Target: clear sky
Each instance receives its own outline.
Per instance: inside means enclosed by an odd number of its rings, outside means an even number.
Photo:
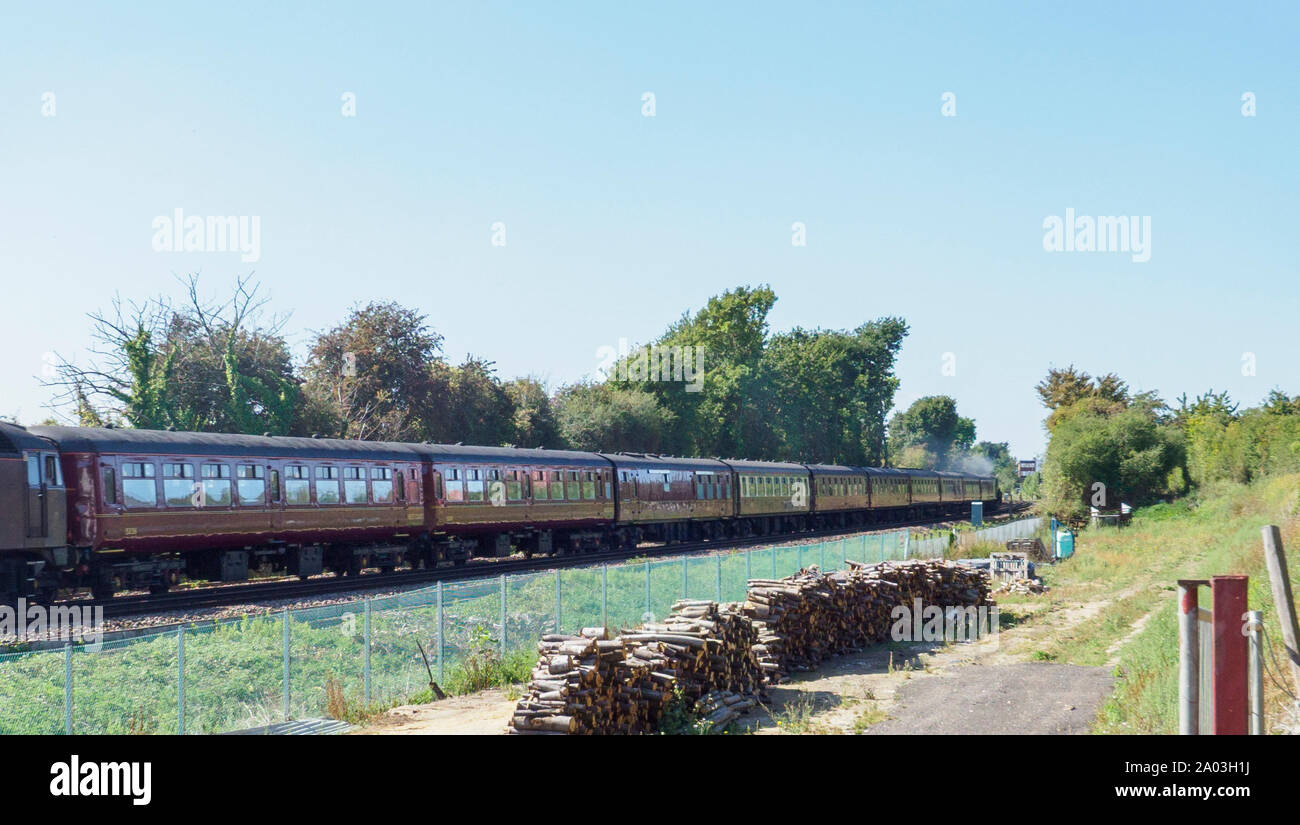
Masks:
[[[86,313],[123,298],[179,293],[176,276],[197,270],[213,295],[253,270],[299,345],[361,302],[391,299],[426,311],[454,361],[471,352],[495,360],[503,377],[534,373],[555,385],[595,373],[599,346],[648,341],[684,311],[737,284],[771,283],[778,296],[771,325],[846,328],[883,315],[903,315],[912,327],[898,363],[900,407],[926,394],[952,394],[984,439],[1007,441],[1021,458],[1043,449],[1042,410],[1032,388],[1052,364],[1115,373],[1168,399],[1215,388],[1253,405],[1273,386],[1300,393],[1296,206],[1300,101],[1296,4],[1048,3],[734,4],[6,3],[0,14],[0,276],[4,283],[0,411],[29,422],[46,416],[39,378],[47,352],[76,356],[89,343]],[[243,263],[238,252],[155,252],[153,220],[180,208],[188,215],[240,215],[260,218],[260,260]],[[1136,264],[1125,252],[1046,252],[1043,221],[1068,209],[1085,216],[1150,216],[1150,261]],[[793,222],[806,224],[807,246],[791,245]],[[491,244],[493,223],[505,223],[506,246]],[[1256,116],[1242,116],[1244,93],[1255,94]],[[955,94],[956,117],[943,116],[944,93]],[[355,118],[342,115],[345,92],[355,94]],[[655,116],[642,115],[644,92],[655,94]],[[1243,375],[1243,354],[1254,353],[1254,375]],[[955,375],[944,375],[944,352],[955,356]]]

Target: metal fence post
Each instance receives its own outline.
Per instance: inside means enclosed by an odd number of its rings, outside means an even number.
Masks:
[[[445,676],[444,671],[444,636],[443,581],[438,581],[436,590],[437,620],[437,633],[436,637],[437,645],[437,661],[438,681],[442,682]]]
[[[601,570],[602,586],[601,595],[601,624],[603,628],[608,628],[607,606],[608,602],[608,566],[602,563]]]
[[[563,627],[564,605],[563,597],[560,590],[560,567],[555,568],[555,633],[564,633]]]
[[[1197,735],[1199,731],[1199,656],[1200,644],[1199,637],[1198,582],[1183,580],[1178,582],[1180,608],[1179,629],[1179,735]]]
[[[371,621],[372,612],[371,599],[367,598],[364,604],[364,700],[367,707],[372,703],[372,680],[371,651],[372,642]]]
[[[290,667],[290,634],[289,613],[286,607],[282,612],[283,662],[283,711],[284,721],[288,721],[290,717],[291,690],[290,683],[291,674]]]
[[[819,542],[819,569],[824,573],[826,568],[825,562],[826,556],[826,542]]]
[[[73,698],[72,675],[72,648],[70,644],[64,644],[64,679],[65,733],[70,736],[73,732]]]
[[[648,561],[644,563],[644,579],[645,601],[645,610],[643,615],[647,621],[652,617],[651,610],[650,565]]]
[[[688,598],[688,580],[687,559],[684,555],[681,560],[682,583],[681,598],[684,599]]]
[[[748,581],[752,579],[752,551],[747,549],[745,552],[746,572],[746,591],[748,586]]]
[[[507,651],[507,584],[505,574],[501,574],[499,581],[500,597],[500,653],[503,658]]]
[[[1264,695],[1262,671],[1263,658],[1262,645],[1263,615],[1262,611],[1248,611],[1243,618],[1247,621],[1243,631],[1249,635],[1249,680],[1250,716],[1249,731],[1250,735],[1264,735]]]
[[[771,557],[771,576],[774,580],[777,578],[776,548],[774,547],[770,549]]]
[[[803,556],[803,552],[804,546],[800,543],[797,547],[798,569],[802,570],[804,566]]]
[[[717,596],[717,601],[721,602],[723,598],[722,589],[722,578],[721,555],[715,555],[716,586]]]
[[[178,688],[178,735],[185,735],[185,708],[184,645],[184,625],[177,627]]]

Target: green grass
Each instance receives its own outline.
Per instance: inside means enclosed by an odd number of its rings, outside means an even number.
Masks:
[[[843,558],[876,561],[881,553],[878,538],[870,536],[733,553],[609,566],[603,579],[600,568],[570,568],[559,572],[560,614],[556,616],[557,590],[554,572],[507,578],[505,644],[501,655],[501,592],[499,579],[481,579],[443,585],[442,668],[439,674],[438,621],[433,588],[372,600],[369,701],[365,694],[365,644],[363,604],[357,603],[296,611],[289,616],[289,715],[293,718],[317,717],[334,710],[357,719],[392,705],[429,699],[429,675],[418,645],[428,653],[434,677],[444,691],[454,694],[522,683],[536,659],[535,645],[541,634],[605,625],[615,631],[664,616],[679,598],[715,598],[743,600],[747,577],[787,576],[803,565],[821,564],[837,570]],[[284,719],[284,626],[281,614],[190,627],[185,634],[185,731],[217,732],[267,724]],[[174,632],[105,645],[102,652],[74,651],[72,673],[74,731],[80,733],[175,733],[178,727],[177,639]],[[0,733],[61,733],[64,728],[64,663],[62,651],[0,655]],[[890,534],[888,554],[898,552]],[[492,656],[475,655],[487,648]]]
[[[1044,581],[1053,587],[1028,620],[1050,622],[1053,614],[1099,600],[1110,602],[1093,617],[1049,638],[1031,658],[1085,665],[1101,665],[1118,657],[1116,687],[1093,726],[1100,733],[1174,733],[1177,725],[1177,668],[1176,581],[1181,578],[1208,578],[1212,575],[1243,574],[1250,575],[1249,607],[1264,612],[1266,628],[1280,658],[1279,630],[1262,553],[1260,527],[1270,523],[1282,526],[1293,583],[1300,583],[1300,475],[1266,478],[1250,485],[1217,485],[1178,501],[1140,509],[1126,528],[1087,529],[1078,538],[1075,557],[1051,567],[1042,567]],[[1283,714],[1282,694],[1266,682],[1266,713],[1271,720]],[[1147,623],[1135,634],[1135,625],[1149,613]]]

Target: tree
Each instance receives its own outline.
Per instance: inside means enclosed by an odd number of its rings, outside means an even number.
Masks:
[[[1115,409],[1112,403],[1089,397],[1055,411],[1059,418],[1048,445],[1043,474],[1043,484],[1047,508],[1062,519],[1083,520],[1091,507],[1116,508],[1122,503],[1142,505],[1176,491],[1172,478],[1185,465],[1185,451],[1182,433],[1178,428],[1162,422],[1149,404],[1136,404]]]
[[[302,397],[287,344],[280,333],[284,319],[262,317],[266,300],[249,277],[237,279],[231,298],[218,304],[200,298],[197,275],[185,279],[188,303],[178,308],[162,298],[128,306],[115,297],[111,311],[91,314],[93,341],[89,366],[79,366],[62,358],[50,386],[57,388],[54,407],[71,407],[78,424],[93,426],[117,422],[141,428],[288,434],[298,430],[303,413]]]
[[[544,385],[538,380],[530,377],[516,379],[504,383],[503,387],[513,407],[512,442],[524,447],[562,448],[567,446],[562,437],[553,405]]]
[[[1087,372],[1078,371],[1072,364],[1065,369],[1051,368],[1047,377],[1035,387],[1042,403],[1051,411],[1046,423],[1048,430],[1053,430],[1060,417],[1055,414],[1060,409],[1072,406],[1085,399],[1094,399],[1113,410],[1127,405],[1130,399],[1127,384],[1114,373],[1109,373],[1094,380]]]
[[[439,440],[450,441],[454,435],[456,441],[468,444],[501,446],[511,443],[514,436],[513,416],[515,411],[511,398],[496,375],[494,362],[468,355],[464,363],[450,371],[448,384],[450,416],[447,429],[441,432],[451,433]]]
[[[955,399],[948,396],[928,396],[917,400],[905,411],[896,414],[889,422],[889,444],[891,460],[896,466],[912,466],[945,469],[957,462],[970,447],[975,437],[975,422],[958,414]]]
[[[434,434],[442,434],[449,419],[448,398],[450,377],[440,356],[443,337],[430,329],[423,314],[395,303],[373,303],[354,309],[343,323],[314,337],[305,368],[307,390],[332,408],[339,438],[404,441],[432,440]]]
[[[659,452],[673,424],[673,413],[661,407],[654,395],[642,389],[625,387],[611,382],[568,385],[557,393],[554,402],[562,438],[575,450],[610,452],[617,451]]]

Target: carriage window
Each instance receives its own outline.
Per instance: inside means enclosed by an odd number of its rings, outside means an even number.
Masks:
[[[465,499],[464,488],[464,481],[459,478],[459,471],[455,468],[449,468],[446,473],[445,479],[446,495],[445,500],[449,502],[454,502],[463,503]]]
[[[550,500],[564,500],[564,486],[561,477],[560,471],[550,471]]]
[[[236,465],[236,484],[241,505],[252,505],[259,506],[265,504],[265,496],[266,490],[264,478],[265,467],[259,465]]]
[[[543,501],[548,499],[548,487],[545,480],[545,471],[535,471],[533,474],[534,483],[532,486],[532,496],[535,501]]]
[[[366,481],[367,473],[365,468],[357,467],[344,467],[342,469],[345,504],[364,504],[368,503]]]
[[[394,492],[397,502],[406,502],[406,485],[404,477],[400,469],[395,472],[394,481]],[[441,475],[435,472],[434,475],[435,487],[434,494],[435,498],[440,499],[443,495],[443,480]],[[411,475],[414,476],[414,470]]]
[[[116,478],[115,469],[106,466],[103,470],[103,497],[106,504],[113,505],[117,503],[116,482]]]
[[[230,470],[229,465],[204,464],[201,468],[202,481],[200,506],[211,507],[226,507],[232,504],[232,492]]]
[[[194,481],[194,470],[192,464],[166,463],[163,466],[163,489],[165,505],[169,507],[183,507],[198,506],[197,495],[199,488]]]
[[[285,471],[286,480],[285,485],[286,503],[292,505],[309,505],[311,501],[310,483],[308,469],[304,466],[286,466]]]
[[[565,487],[567,500],[580,500],[581,496],[580,484],[578,478],[578,473],[570,470],[567,474],[567,478]]]
[[[594,500],[596,496],[594,473],[590,471],[586,471],[582,483],[582,498],[585,500]]]
[[[468,469],[465,474],[466,478],[466,500],[469,502],[482,502],[484,499],[484,486],[478,469]]]
[[[149,508],[157,506],[157,493],[154,478],[154,467],[152,463],[128,462],[120,465],[123,481],[123,503],[130,508]]]
[[[278,502],[281,500],[280,485],[280,474],[278,470],[271,470],[269,484],[269,497],[271,502]]]
[[[492,481],[500,480],[500,471],[496,469],[492,469],[487,471],[487,480],[494,480]]]
[[[512,470],[507,472],[506,491],[508,501],[520,501],[523,497],[523,486],[519,478],[520,474],[519,471]]]
[[[315,468],[316,486],[316,500],[318,504],[340,504],[339,471],[337,467],[327,466],[319,466]]]
[[[393,500],[393,483],[391,479],[391,470],[387,468],[376,468],[371,471],[371,484],[374,503],[379,504],[391,504]]]
[[[59,488],[63,486],[60,467],[57,456],[48,454],[45,457],[45,481],[48,486]]]

